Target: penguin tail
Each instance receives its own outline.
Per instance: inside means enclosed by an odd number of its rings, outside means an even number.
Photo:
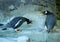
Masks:
[[[0,24],[0,26],[3,26],[5,24]]]

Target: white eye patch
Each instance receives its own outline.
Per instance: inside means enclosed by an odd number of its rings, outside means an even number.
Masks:
[[[45,14],[47,14],[47,11],[45,11]]]

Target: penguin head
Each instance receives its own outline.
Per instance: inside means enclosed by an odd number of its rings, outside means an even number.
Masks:
[[[42,12],[44,13],[42,14],[46,15],[50,15],[52,13],[50,11],[46,10]]]

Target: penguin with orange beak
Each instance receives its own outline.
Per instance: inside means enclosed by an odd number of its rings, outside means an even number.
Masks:
[[[6,24],[0,24],[0,27],[3,27],[2,31],[3,30],[7,30],[7,28],[11,28],[16,29],[20,27],[24,22],[28,22],[26,23],[29,24],[32,22],[30,20],[24,17],[19,16],[14,18],[12,20]],[[17,31],[19,31],[18,29]]]

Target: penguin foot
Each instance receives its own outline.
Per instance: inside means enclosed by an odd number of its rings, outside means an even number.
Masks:
[[[15,29],[15,32],[21,32],[23,30],[17,29]]]
[[[45,30],[49,33],[50,33],[50,30]]]

